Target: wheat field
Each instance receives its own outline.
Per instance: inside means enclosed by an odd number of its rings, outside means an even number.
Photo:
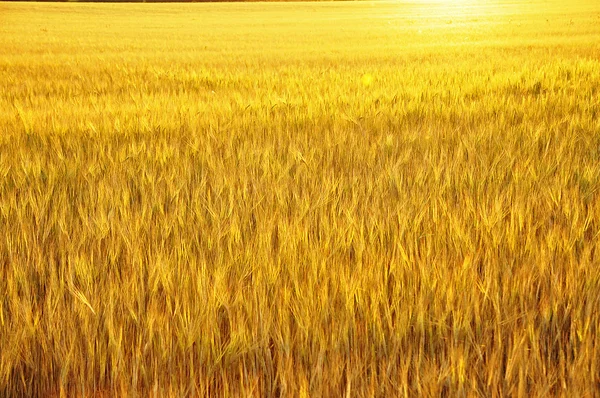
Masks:
[[[226,397],[558,396],[591,397],[600,395],[600,3],[593,1],[502,1],[453,3],[399,2],[193,4],[76,4],[0,3],[0,397]]]

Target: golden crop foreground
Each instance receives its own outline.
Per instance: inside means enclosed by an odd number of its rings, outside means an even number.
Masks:
[[[412,2],[207,4],[182,5],[0,4],[0,396],[39,396],[440,396],[595,396],[600,388],[600,58],[600,3],[592,0],[562,6],[560,2],[429,4]]]

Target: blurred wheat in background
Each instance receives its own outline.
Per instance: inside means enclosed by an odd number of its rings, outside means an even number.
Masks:
[[[0,395],[4,397],[39,396],[332,396],[596,396],[600,388],[600,247],[600,3],[580,1],[446,5],[418,3],[329,3],[162,5],[0,4]]]

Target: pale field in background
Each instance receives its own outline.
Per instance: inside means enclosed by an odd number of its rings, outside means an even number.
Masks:
[[[0,3],[0,395],[5,396],[315,396],[594,396],[600,388],[600,191],[600,2],[502,1],[449,3],[401,2],[206,4],[82,4]]]

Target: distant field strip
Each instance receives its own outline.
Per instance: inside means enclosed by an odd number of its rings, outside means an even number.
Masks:
[[[139,4],[0,3],[0,397],[219,396],[382,397],[401,396],[596,396],[600,388],[600,5],[597,1],[410,2]]]

